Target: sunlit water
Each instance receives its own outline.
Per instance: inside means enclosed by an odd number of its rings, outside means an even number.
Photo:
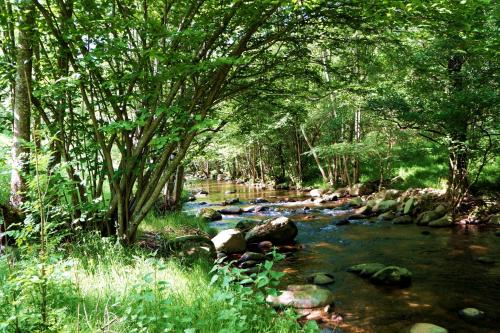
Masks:
[[[435,229],[410,225],[393,225],[389,222],[356,221],[346,226],[334,226],[335,222],[350,213],[341,201],[327,206],[308,205],[313,209],[304,214],[304,204],[284,203],[285,198],[303,199],[303,194],[292,191],[259,190],[248,186],[213,181],[193,183],[190,187],[208,190],[209,196],[184,205],[185,212],[196,213],[200,208],[209,206],[217,209],[224,199],[240,197],[242,207],[250,206],[249,200],[259,197],[269,200],[270,211],[256,214],[248,213],[237,216],[225,215],[222,221],[213,222],[212,226],[222,229],[233,227],[240,219],[264,219],[275,216],[285,215],[295,221],[299,229],[297,240],[304,248],[279,265],[280,269],[287,273],[285,283],[303,283],[308,274],[320,271],[332,273],[337,281],[329,287],[335,293],[335,312],[344,317],[340,328],[345,332],[399,332],[417,322],[429,322],[445,327],[451,332],[500,332],[500,237],[496,237],[492,227],[474,228],[457,227],[453,228]],[[367,262],[376,262],[407,267],[413,274],[412,285],[404,290],[376,286],[346,271],[348,266]],[[470,324],[458,317],[457,311],[466,307],[474,307],[486,312],[487,317],[476,324]],[[497,261],[492,266],[478,262],[476,258],[486,256]],[[237,194],[223,194],[229,190],[236,190]],[[431,231],[428,236],[421,233],[425,230]]]

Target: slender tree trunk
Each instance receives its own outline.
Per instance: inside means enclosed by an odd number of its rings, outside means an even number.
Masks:
[[[322,176],[323,181],[326,183],[328,182],[328,178],[322,166],[321,165],[318,155],[317,155],[315,150],[307,136],[307,135],[303,126],[301,126],[301,130],[304,138],[311,152],[319,170]]]
[[[354,132],[354,137],[356,144],[359,144],[361,140],[361,110],[358,106],[355,113]],[[359,158],[360,157],[356,156],[354,162],[353,178],[353,182],[354,184],[359,183],[360,175],[360,163]]]
[[[20,15],[19,28],[17,32],[17,44],[15,93],[14,110],[12,157],[13,164],[11,175],[11,194],[10,203],[16,209],[20,208],[25,198],[26,182],[26,177],[29,171],[29,156],[30,150],[28,146],[30,139],[31,99],[32,67],[33,46],[35,18],[35,10],[33,4],[29,1],[25,0],[19,4],[20,10]]]

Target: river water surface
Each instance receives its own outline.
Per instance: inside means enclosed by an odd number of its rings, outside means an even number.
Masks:
[[[223,182],[208,181],[189,184],[192,188],[203,189],[209,192],[207,197],[185,204],[184,210],[189,213],[195,213],[204,206],[217,209],[223,200],[239,196],[241,207],[250,206],[249,200],[259,197],[267,199],[271,210],[261,213],[247,213],[236,216],[224,215],[222,221],[212,222],[212,226],[219,229],[232,228],[240,219],[265,219],[275,216],[285,215],[296,222],[299,230],[297,241],[304,247],[278,265],[279,269],[287,273],[284,283],[304,283],[307,274],[318,272],[328,272],[335,276],[336,282],[329,286],[335,296],[335,312],[343,318],[340,327],[343,332],[367,332],[384,333],[399,332],[416,322],[428,322],[447,328],[450,333],[467,333],[471,332],[486,333],[500,332],[500,237],[496,237],[492,227],[459,227],[438,229],[408,225],[393,225],[389,222],[371,222],[363,219],[342,227],[333,225],[350,212],[342,201],[322,206],[309,205],[311,210],[304,212],[305,203],[284,202],[305,199],[304,194],[293,191],[261,190],[251,187]],[[345,271],[350,265],[373,262],[406,267],[413,273],[412,284],[409,288],[398,289],[376,286],[361,278]],[[475,324],[467,323],[456,314],[459,310],[467,307],[478,308],[486,313],[486,318]],[[496,264],[485,264],[476,259],[485,256],[494,260]],[[229,190],[235,190],[236,194],[224,194]],[[425,229],[431,234],[421,234]]]

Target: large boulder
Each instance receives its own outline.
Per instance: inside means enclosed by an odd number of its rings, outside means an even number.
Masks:
[[[448,330],[442,327],[433,324],[427,323],[416,323],[409,329],[409,333],[448,333]]]
[[[396,200],[384,200],[382,201],[381,201],[373,207],[373,211],[377,213],[383,213],[389,211],[393,211],[397,209],[398,203]]]
[[[247,242],[253,242],[270,241],[277,244],[282,243],[287,243],[292,241],[296,236],[298,232],[297,226],[290,220],[286,217],[280,217],[275,219],[259,225],[253,228],[247,232],[246,237]]]
[[[380,271],[386,267],[384,264],[378,263],[362,263],[364,264],[360,264],[354,265],[348,268],[347,271],[361,276],[362,277],[370,277],[379,271]]]
[[[199,212],[197,216],[209,221],[214,221],[221,220],[222,218],[222,214],[219,212],[213,209],[209,208],[202,208]]]
[[[412,273],[408,269],[396,266],[387,266],[370,277],[371,282],[378,284],[390,285],[407,286],[411,284],[411,279]]]
[[[219,252],[223,252],[227,254],[238,253],[244,252],[246,248],[246,242],[242,232],[236,229],[229,229],[219,232],[212,240],[213,245],[214,243],[215,249]]]
[[[242,214],[243,212],[242,208],[237,206],[229,206],[219,210],[220,213],[222,214],[229,215],[233,215]]]
[[[431,227],[448,227],[453,225],[454,224],[453,220],[451,216],[447,214],[447,215],[444,216],[436,220],[429,222],[428,226]]]
[[[285,306],[289,306],[300,309],[324,307],[333,303],[333,293],[326,289],[310,284],[304,285],[289,285],[285,291],[282,291],[281,295],[277,296],[269,295],[266,299],[267,302],[276,307]]]

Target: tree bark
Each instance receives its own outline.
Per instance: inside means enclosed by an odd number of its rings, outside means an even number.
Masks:
[[[11,190],[10,204],[16,209],[20,208],[25,199],[26,181],[26,177],[29,171],[29,156],[30,150],[28,144],[30,140],[31,98],[32,68],[33,44],[34,35],[35,13],[33,4],[29,1],[24,1],[19,4],[20,9],[19,18],[19,27],[17,33],[17,44],[16,67],[15,91],[13,133],[12,155]]]

